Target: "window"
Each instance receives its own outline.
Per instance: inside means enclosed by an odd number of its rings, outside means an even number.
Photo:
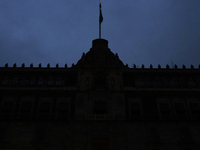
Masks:
[[[22,103],[20,111],[23,112],[30,112],[31,110],[31,102],[25,102],[23,103]]]
[[[179,87],[179,84],[177,78],[173,77],[171,81],[172,82],[170,82],[172,87]]]
[[[20,80],[16,77],[14,77],[13,80],[13,85],[18,85],[19,81]]]
[[[4,112],[11,112],[12,111],[13,103],[14,102],[6,102],[2,105],[1,110]]]
[[[26,78],[22,78],[20,82],[20,85],[25,85],[27,82]]]
[[[44,140],[46,136],[46,128],[44,127],[38,127],[36,128],[35,137],[35,142],[41,142],[39,143],[44,142]]]
[[[139,77],[138,82],[139,87],[144,87],[144,81],[141,77],[140,79]]]
[[[2,85],[8,85],[9,83],[9,78],[7,77],[3,79]]]
[[[184,88],[187,87],[187,83],[185,78],[183,77],[182,76],[179,80],[180,86]]]
[[[156,77],[153,81],[153,85],[156,87],[162,87],[161,79],[158,77]]]
[[[61,78],[57,78],[55,84],[58,85],[56,86],[61,85]]]
[[[188,82],[188,86],[194,88],[192,87],[196,87],[196,84],[194,79],[193,78],[189,78]]]
[[[175,108],[178,119],[185,119],[185,116],[186,110],[183,104],[181,103],[175,103]]]
[[[200,108],[198,103],[190,103],[189,105],[192,113],[195,114],[199,114],[200,112]]]
[[[145,87],[151,87],[152,86],[152,82],[151,82],[150,78],[145,78]]]
[[[163,81],[163,86],[165,87],[169,87],[170,86],[169,79],[165,77],[164,77],[162,81]]]
[[[50,102],[42,102],[40,106],[40,110],[39,108],[40,112],[49,112],[50,108]]]
[[[40,77],[38,81],[38,85],[43,85],[44,83],[44,78],[42,77]]]
[[[53,85],[54,83],[54,82],[53,78],[49,78],[48,81],[48,85]]]
[[[34,76],[32,79],[31,77],[30,84],[31,85],[35,85],[36,83],[36,78]]]
[[[161,113],[170,113],[170,108],[168,103],[160,103],[160,109]]]
[[[58,112],[61,113],[67,113],[68,112],[68,108],[69,108],[68,106],[68,102],[60,102],[58,106]]]
[[[168,103],[160,103],[160,110],[162,118],[163,119],[170,119],[171,118],[171,114],[170,111],[171,111]]]
[[[111,78],[111,85],[114,86],[115,85],[115,81],[114,78]]]
[[[94,105],[94,113],[99,114],[105,114],[106,112],[106,103],[104,102],[95,102]]]
[[[131,103],[131,114],[140,114],[140,104],[138,103]]]

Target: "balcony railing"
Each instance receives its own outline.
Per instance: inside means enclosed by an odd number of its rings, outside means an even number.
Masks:
[[[116,116],[115,117],[115,113],[111,114],[86,114],[85,112],[85,120],[115,120]]]

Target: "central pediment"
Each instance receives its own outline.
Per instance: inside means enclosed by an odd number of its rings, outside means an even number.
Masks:
[[[96,39],[92,41],[92,47],[89,52],[85,53],[83,53],[82,57],[77,63],[75,66],[76,67],[81,67],[85,68],[95,67],[118,68],[123,68],[124,66],[123,62],[120,60],[117,53],[115,55],[108,47],[108,41],[104,39]]]

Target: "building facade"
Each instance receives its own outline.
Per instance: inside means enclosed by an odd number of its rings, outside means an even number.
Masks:
[[[166,68],[161,68],[160,64],[156,69],[151,64],[150,68],[145,68],[144,65],[138,69],[135,65],[131,69],[120,60],[118,54],[114,54],[108,47],[108,41],[104,39],[97,39],[92,41],[92,47],[87,53],[83,53],[81,58],[76,65],[61,67],[50,67],[49,63],[46,67],[42,67],[41,64],[37,67],[23,65],[18,68],[15,63],[11,68],[6,63],[5,67],[0,67],[0,149],[51,149],[80,150],[172,150],[199,150],[200,144],[200,69],[194,68],[177,67],[171,68],[167,65]]]

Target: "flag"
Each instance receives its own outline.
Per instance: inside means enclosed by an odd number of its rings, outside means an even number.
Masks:
[[[99,5],[100,9],[100,14],[99,19],[99,23],[100,25],[103,21],[103,18],[101,8],[101,4]]]

